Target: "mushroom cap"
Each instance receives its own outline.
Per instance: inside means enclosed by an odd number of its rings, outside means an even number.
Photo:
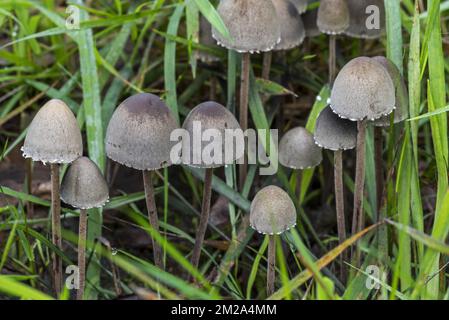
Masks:
[[[357,38],[372,39],[379,38],[382,34],[385,27],[385,13],[384,0],[347,0],[349,10],[350,18],[350,23],[349,27],[344,33],[350,36]],[[375,6],[379,8],[380,20],[380,29],[368,29],[367,24],[367,20],[369,23],[371,18],[372,12],[370,11],[366,12],[369,6]]]
[[[318,8],[314,8],[316,9],[307,10],[302,16],[303,23],[305,28],[306,36],[310,38],[318,36],[322,33],[320,31],[318,28],[317,24]]]
[[[357,135],[358,131],[356,122],[350,121],[346,119],[343,119],[334,113],[330,107],[326,107],[320,114],[317,119],[314,137],[315,143],[322,148],[334,151],[355,149],[357,142]]]
[[[280,234],[290,229],[296,225],[297,216],[295,206],[287,193],[277,186],[268,186],[259,191],[256,195],[251,204],[250,211],[250,224],[253,229],[262,234]]]
[[[211,47],[216,46],[216,42],[212,35],[212,26],[202,14],[200,18],[199,39],[199,43],[202,45],[209,46]],[[220,58],[209,53],[200,50],[196,50],[196,55],[199,60],[205,63],[210,63],[215,62],[220,60]]]
[[[24,158],[32,158],[33,161],[40,161],[44,163],[70,163],[82,155],[83,149],[82,136],[74,114],[63,101],[56,99],[52,99],[45,104],[37,113],[29,126],[22,149]]]
[[[375,60],[367,57],[360,57],[352,60],[346,64],[337,76],[331,94],[331,107],[333,111],[343,118],[349,119],[353,121],[360,121],[366,119],[373,121],[391,113],[395,107],[395,93],[393,81],[383,66]]]
[[[384,66],[393,81],[395,87],[396,105],[395,103],[396,108],[394,111],[394,123],[398,123],[403,121],[409,117],[409,103],[408,92],[406,84],[404,79],[400,71],[396,65],[390,60],[382,56],[377,56],[372,58]],[[377,126],[386,127],[390,126],[390,116],[386,116],[374,121],[374,125]]]
[[[319,30],[323,33],[331,35],[341,34],[349,27],[350,21],[349,10],[347,4],[345,0],[322,0],[320,6],[318,10],[317,23]]]
[[[109,200],[109,195],[108,186],[101,172],[95,163],[86,157],[80,157],[71,164],[64,176],[61,186],[61,194],[60,196],[62,201],[76,208],[83,209],[88,209],[101,207]]]
[[[322,160],[322,151],[320,147],[315,144],[312,134],[302,127],[297,127],[292,129],[285,134],[280,141],[279,146],[279,160],[282,165],[289,168],[302,170],[314,167],[320,164]]]
[[[308,1],[306,0],[289,0],[292,2],[299,14],[302,14],[307,11]]]
[[[278,18],[280,23],[281,33],[281,41],[275,46],[274,50],[287,50],[298,46],[304,41],[305,35],[305,29],[300,15],[294,5],[290,0],[272,0],[275,7]]]
[[[134,95],[125,100],[115,111],[108,125],[106,136],[106,152],[108,157],[113,160],[126,166],[139,170],[157,170],[171,165],[170,154],[171,148],[176,144],[170,140],[170,136],[173,131],[178,128],[177,122],[169,108],[158,96],[152,94],[144,93]]]
[[[225,130],[241,130],[239,123],[230,111],[220,104],[212,101],[208,101],[200,104],[190,111],[184,122],[183,127],[189,134],[192,140],[201,138],[201,148],[195,146],[195,142],[193,140],[189,145],[189,160],[185,160],[183,155],[184,164],[194,167],[201,168],[216,168],[233,163],[236,159],[234,140],[232,146],[233,154],[231,159],[226,159],[226,150],[227,152],[225,137]],[[202,137],[207,129],[209,132],[211,128],[219,134],[221,139],[219,142],[222,148],[222,154],[219,161],[211,163],[205,162],[202,156],[202,154],[206,147],[214,141],[215,137],[207,141],[203,141]],[[194,125],[201,125],[201,130],[197,134]],[[196,159],[200,159],[200,163],[194,163]],[[200,137],[196,136],[201,133]],[[226,160],[230,160],[229,164]]]
[[[228,30],[230,35],[230,40],[221,35],[214,27],[212,30],[212,36],[216,39],[218,44],[235,51],[242,52],[251,52],[270,51],[280,42],[281,36],[280,27],[274,6],[271,0],[221,0],[217,10]]]

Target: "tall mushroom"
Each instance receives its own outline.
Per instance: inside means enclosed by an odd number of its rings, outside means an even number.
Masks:
[[[336,36],[343,33],[349,26],[350,21],[349,10],[345,0],[322,0],[318,10],[317,21],[317,26],[322,33],[329,35],[329,81],[331,88],[335,77],[336,69]]]
[[[61,193],[60,197],[62,201],[76,208],[80,209],[79,228],[78,253],[79,282],[78,284],[77,299],[82,301],[85,287],[85,257],[87,230],[87,209],[99,208],[105,205],[109,198],[108,186],[100,170],[95,163],[86,157],[80,157],[72,163],[64,176],[61,186]]]
[[[228,30],[230,35],[230,39],[226,38],[213,27],[212,34],[219,44],[228,49],[243,53],[242,58],[239,122],[244,132],[248,127],[248,108],[249,86],[250,64],[250,54],[253,53],[270,51],[281,41],[281,33],[275,8],[271,0],[221,0],[217,10]],[[240,167],[240,188],[243,188],[247,173],[247,160]]]
[[[81,133],[76,120],[72,112],[66,104],[60,100],[54,99],[47,102],[37,113],[28,128],[24,144],[22,148],[24,158],[30,158],[34,161],[39,161],[45,164],[50,162],[51,176],[51,200],[52,230],[52,242],[57,248],[62,249],[60,209],[59,184],[59,164],[69,164],[82,155],[83,147]],[[54,251],[53,256],[53,283],[56,294],[60,294],[62,287],[62,260]]]
[[[275,273],[276,251],[276,235],[279,235],[294,227],[297,219],[295,206],[288,194],[280,188],[275,186],[268,186],[258,192],[252,202],[250,209],[250,226],[258,232],[269,236],[267,275],[267,295],[270,296],[275,292]]]
[[[175,143],[170,140],[171,133],[178,128],[177,122],[169,108],[158,96],[146,93],[134,95],[125,100],[115,111],[108,126],[106,136],[106,153],[109,158],[125,166],[142,171],[145,191],[146,201],[150,224],[155,231],[159,233],[159,224],[157,210],[155,202],[152,178],[151,172],[167,167],[171,165],[170,152]],[[154,259],[156,266],[163,270],[162,251],[160,246],[152,237]]]
[[[373,59],[366,57],[360,57],[352,60],[344,66],[336,78],[331,95],[331,107],[333,111],[343,118],[358,122],[357,155],[354,201],[354,206],[352,226],[352,233],[354,234],[362,229],[363,221],[363,204],[365,171],[365,151],[366,143],[365,139],[366,135],[367,121],[373,121],[389,114],[394,110],[395,102],[395,91],[393,81],[383,66],[378,62]]]
[[[349,28],[344,32],[348,35],[355,38],[370,39],[375,39],[380,37],[385,27],[385,11],[384,0],[347,0],[347,4],[349,9],[350,19],[350,23]]]
[[[205,176],[202,207],[199,226],[198,227],[193,251],[191,259],[192,264],[196,269],[199,264],[202,246],[207,228],[209,218],[212,188],[213,169],[226,165],[230,165],[236,160],[236,153],[234,153],[234,147],[225,142],[226,130],[236,130],[241,129],[239,124],[232,113],[221,105],[215,102],[209,101],[200,104],[193,109],[184,121],[183,127],[189,134],[193,138],[197,137],[196,130],[202,134],[197,138],[201,141],[194,141],[186,147],[184,145],[182,149],[188,149],[188,154],[183,154],[183,163],[190,166],[205,169]],[[211,159],[204,159],[204,154],[208,146],[217,142],[217,146],[220,150],[213,148],[208,155]],[[207,135],[208,138],[202,137]],[[231,150],[232,154],[228,154]],[[229,147],[232,147],[230,151]]]

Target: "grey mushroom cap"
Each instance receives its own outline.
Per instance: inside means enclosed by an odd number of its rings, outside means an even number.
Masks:
[[[334,151],[355,149],[357,142],[357,135],[358,131],[356,122],[341,118],[332,111],[330,107],[326,107],[320,114],[317,119],[314,137],[315,143],[322,148]]]
[[[230,141],[225,139],[227,129],[229,134],[235,130],[241,130],[239,123],[231,112],[219,103],[210,101],[202,103],[197,106],[189,113],[184,122],[183,127],[188,133],[192,140],[195,139],[205,138],[208,132],[218,134],[218,136],[211,136],[209,140],[205,141],[201,141],[201,148],[195,146],[195,141],[191,141],[187,146],[183,145],[183,149],[188,149],[188,154],[182,154],[183,163],[192,167],[203,168],[216,168],[232,164],[237,160],[235,149],[235,140]],[[214,146],[221,150],[221,155],[215,153]],[[210,155],[210,159],[204,159],[203,154]],[[232,154],[225,153],[232,150]],[[200,132],[201,136],[197,136]],[[229,147],[225,145],[229,143]]]
[[[400,71],[396,65],[392,61],[385,57],[381,56],[377,56],[372,58],[384,66],[393,81],[395,87],[396,97],[396,108],[394,111],[394,123],[398,123],[403,121],[409,117],[409,100],[407,87],[404,79]],[[373,122],[375,126],[387,127],[390,126],[390,116],[385,116]]]
[[[298,46],[303,43],[305,36],[305,29],[300,15],[297,10],[293,4],[290,0],[272,0],[275,7],[278,18],[280,23],[281,33],[281,41],[275,46],[274,50],[286,50],[291,49]]]
[[[281,33],[275,8],[271,0],[221,0],[217,10],[228,30],[230,35],[230,39],[226,38],[222,35],[213,27],[212,34],[218,44],[235,51],[242,52],[250,52],[250,53],[270,51],[281,41]]]
[[[201,15],[200,19],[199,38],[199,43],[202,45],[211,47],[216,46],[216,42],[212,35],[212,26],[205,17]],[[209,53],[200,50],[196,50],[196,55],[199,60],[205,63],[210,63],[220,61],[220,58]]]
[[[107,128],[106,139],[106,153],[109,158],[123,165],[139,170],[157,170],[171,165],[170,152],[175,143],[171,141],[170,136],[172,132],[178,128],[177,122],[167,105],[157,96],[151,94],[146,93],[134,95],[130,97],[120,104],[114,113]]]
[[[380,38],[385,28],[385,13],[384,0],[347,0],[350,16],[350,23],[349,27],[344,33],[350,36],[357,38],[372,39]],[[379,26],[373,25],[373,28],[368,28],[367,24],[372,24],[375,17],[370,9],[370,5],[375,10],[379,9]]]
[[[109,199],[109,195],[108,186],[101,172],[95,163],[86,157],[80,157],[71,164],[64,176],[61,186],[61,200],[66,203],[76,208],[85,209],[98,208],[104,206]]]
[[[287,193],[277,186],[268,186],[259,191],[256,195],[251,204],[250,211],[250,224],[253,229],[260,233],[269,235],[280,234],[292,228],[296,225],[296,220],[297,218],[295,206]]]
[[[67,105],[63,101],[56,99],[52,99],[45,104],[37,113],[29,126],[22,149],[24,158],[30,158],[34,161],[40,161],[44,163],[70,163],[82,155],[83,149],[82,138],[80,130],[74,115]]]
[[[301,170],[311,168],[319,165],[322,160],[322,149],[316,145],[312,134],[302,127],[297,127],[287,132],[282,138],[279,144],[279,160],[282,165],[288,168]]]
[[[316,9],[307,10],[302,16],[303,23],[305,28],[306,36],[310,38],[318,36],[322,34],[318,28],[317,24],[318,8],[314,8]]]
[[[304,14],[302,13],[306,12],[308,4],[308,0],[290,0],[294,5],[299,14]]]
[[[341,117],[354,121],[359,121],[367,119],[373,121],[389,114],[395,109],[395,91],[393,81],[383,66],[378,62],[373,59],[366,57],[360,57],[352,60],[346,64],[337,76],[331,94],[331,107],[333,111]]]
[[[350,22],[349,10],[347,5],[346,0],[322,0],[320,6],[318,10],[317,23],[318,29],[323,33],[331,35],[335,35],[343,33],[349,26]]]

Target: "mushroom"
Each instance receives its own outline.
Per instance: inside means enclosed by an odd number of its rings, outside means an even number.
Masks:
[[[302,127],[297,127],[292,129],[285,134],[280,141],[279,146],[279,162],[285,167],[295,170],[302,170],[312,168],[318,166],[322,160],[322,149],[315,144],[312,134]],[[300,187],[301,174],[298,171],[297,176],[297,192],[299,197],[301,196]]]
[[[267,275],[267,295],[271,296],[275,290],[276,234],[277,236],[292,228],[296,225],[296,210],[294,204],[288,194],[280,188],[276,186],[268,186],[259,191],[256,195],[251,204],[250,211],[250,226],[258,232],[269,236]]]
[[[108,186],[100,170],[95,163],[86,157],[80,157],[71,164],[64,176],[61,186],[61,192],[60,199],[73,207],[80,209],[79,229],[78,252],[79,284],[78,282],[77,300],[83,300],[85,285],[85,257],[87,230],[87,209],[99,208],[105,205],[109,198]]]
[[[170,140],[171,132],[178,128],[177,122],[169,108],[158,96],[146,93],[134,95],[125,100],[115,111],[108,125],[106,136],[106,153],[109,158],[125,166],[142,171],[149,221],[155,232],[159,232],[159,226],[157,210],[155,202],[152,178],[151,172],[168,167],[172,164],[170,157],[170,152],[175,143]],[[152,236],[154,260],[157,267],[163,270],[163,265],[161,247]]]
[[[380,63],[386,69],[394,83],[395,89],[396,103],[393,118],[393,123],[399,123],[408,118],[409,114],[408,90],[403,77],[398,67],[390,60],[382,56],[373,57],[373,59]],[[374,126],[375,152],[376,181],[377,195],[377,204],[378,212],[381,212],[384,184],[383,169],[382,164],[383,142],[382,127],[386,127],[390,126],[391,116],[385,116],[373,122]]]
[[[317,26],[322,33],[329,35],[329,81],[331,88],[334,80],[336,69],[336,35],[342,34],[349,26],[350,21],[348,5],[345,0],[322,0],[318,10],[317,21]]]
[[[233,147],[232,150],[233,154],[227,156],[226,152],[230,151],[223,142],[226,130],[235,130],[240,129],[240,126],[232,113],[221,105],[211,101],[198,104],[188,115],[183,124],[183,128],[189,133],[190,137],[195,137],[195,133],[196,125],[201,125],[201,137],[212,130],[216,133],[219,133],[219,137],[213,136],[213,142],[218,142],[214,139],[221,139],[218,143],[222,149],[221,156],[217,156],[214,150],[214,157],[209,162],[202,158],[205,147],[211,143],[202,139],[197,143],[201,145],[201,148],[196,147],[196,141],[187,147],[188,151],[187,155],[183,153],[182,159],[184,164],[194,167],[205,169],[205,175],[202,208],[199,225],[197,231],[191,262],[194,267],[198,268],[201,252],[203,242],[207,228],[210,212],[210,208],[212,188],[213,169],[227,165],[230,165],[236,160]],[[183,144],[183,150],[187,149]]]
[[[62,249],[60,210],[59,187],[59,165],[70,163],[82,155],[83,147],[81,133],[76,120],[72,112],[66,104],[60,100],[54,99],[47,102],[37,113],[29,126],[22,149],[24,158],[30,158],[34,161],[39,161],[45,164],[50,162],[51,178],[51,202],[52,224],[52,242],[57,248]],[[56,294],[60,294],[62,287],[62,259],[55,253],[53,253],[53,273],[54,287]]]
[[[343,151],[356,148],[357,143],[357,127],[356,123],[339,117],[332,111],[330,107],[326,107],[320,114],[317,119],[314,137],[315,143],[320,147],[334,152],[334,180],[337,226],[340,245],[346,240],[346,231],[345,220],[344,199],[343,172],[343,163],[342,159]],[[341,260],[341,272],[342,278],[345,278],[343,260]]]
[[[257,52],[264,52],[272,50],[281,40],[281,32],[275,8],[271,0],[221,0],[217,10],[228,30],[230,34],[230,39],[226,38],[213,27],[212,34],[219,44],[231,50],[243,53],[242,58],[239,122],[244,132],[248,127],[248,107],[249,85],[250,63],[250,54]],[[240,167],[240,188],[243,188],[247,173],[247,160]]]
[[[307,11],[308,1],[309,0],[290,0],[294,5],[298,13],[301,14],[305,13]]]
[[[354,208],[352,226],[352,233],[354,234],[362,229],[363,221],[363,202],[365,171],[365,163],[366,129],[368,120],[373,121],[391,113],[394,109],[395,103],[395,91],[393,81],[383,66],[375,60],[367,57],[360,57],[352,60],[344,66],[336,78],[331,95],[331,107],[333,111],[341,117],[358,122],[357,155],[354,202]]]
[[[350,23],[349,28],[344,32],[348,35],[355,38],[370,39],[375,39],[380,37],[385,27],[385,11],[384,0],[347,0],[350,16]],[[369,24],[373,24],[372,27],[368,28]],[[376,25],[377,21],[380,25]],[[379,10],[377,11],[371,11],[373,10]],[[379,21],[375,20],[379,18]]]

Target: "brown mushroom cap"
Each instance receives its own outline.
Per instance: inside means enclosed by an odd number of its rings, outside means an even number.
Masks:
[[[409,103],[408,92],[406,84],[404,79],[400,71],[396,65],[390,60],[382,56],[377,56],[372,58],[384,66],[393,81],[395,88],[396,104],[396,108],[394,111],[394,123],[398,123],[403,121],[408,118],[409,114]],[[374,125],[377,126],[386,127],[390,126],[390,116],[386,116],[374,121]]]
[[[216,42],[212,35],[212,26],[205,17],[201,15],[200,19],[199,38],[199,43],[202,45],[211,47],[216,46]],[[220,61],[220,58],[209,53],[197,49],[196,54],[199,60],[205,63],[210,63]]]
[[[101,207],[109,200],[109,195],[108,186],[101,172],[95,163],[86,157],[80,157],[71,164],[64,176],[61,186],[61,200],[66,203],[76,208],[83,209],[88,209]]]
[[[272,50],[276,44],[280,42],[281,36],[279,21],[276,12],[275,8],[271,0],[221,0],[217,10],[220,15],[230,34],[230,39],[226,38],[213,28],[212,34],[219,44],[229,49],[241,52],[248,52],[252,53],[256,52]]]
[[[307,10],[308,2],[307,0],[290,0],[294,5],[299,14],[303,14]]]
[[[250,210],[250,224],[253,229],[262,234],[280,234],[290,229],[296,225],[296,220],[297,218],[295,206],[287,193],[280,188],[275,186],[268,186],[258,192],[252,202]]]
[[[352,37],[359,38],[372,39],[379,38],[382,34],[385,27],[385,13],[384,0],[347,0],[350,16],[350,23],[349,27],[344,33]],[[372,13],[370,12],[366,12],[368,7],[372,5],[379,8],[380,20],[380,29],[367,29],[367,21],[373,17],[371,17]]]
[[[320,6],[318,10],[317,25],[320,31],[325,34],[334,35],[343,33],[349,26],[350,21],[349,10],[347,4],[345,0],[321,0]]]
[[[279,144],[279,162],[284,166],[288,168],[301,170],[314,167],[320,164],[322,160],[322,149],[315,144],[312,134],[302,127],[297,127],[287,132],[282,138]]]
[[[349,119],[353,121],[360,121],[366,119],[373,121],[383,116],[389,115],[394,109],[395,103],[395,93],[393,81],[383,66],[378,62],[373,59],[366,57],[360,57],[352,60],[346,64],[337,76],[331,94],[331,107],[333,111],[343,118]]]
[[[24,158],[32,158],[33,161],[40,161],[44,163],[70,163],[82,155],[83,149],[82,139],[80,130],[74,115],[67,105],[63,101],[56,99],[52,99],[45,104],[37,113],[29,126],[22,149]]]
[[[275,46],[274,50],[287,50],[298,46],[304,41],[305,35],[305,29],[300,15],[297,10],[293,4],[290,0],[272,0],[275,7],[278,18],[280,23],[281,33],[281,41]]]
[[[166,167],[171,165],[170,154],[171,148],[176,144],[170,140],[170,136],[173,131],[178,128],[177,122],[167,105],[157,96],[152,94],[145,93],[131,96],[127,99],[117,108],[112,117],[108,126],[106,136],[106,152],[108,157],[113,160],[126,166],[139,170],[155,170]]]
[[[351,121],[341,118],[332,111],[330,107],[326,107],[320,114],[317,119],[314,137],[315,143],[322,148],[334,151],[355,149],[357,142],[357,126],[356,122]]]
[[[183,127],[188,132],[191,139],[195,139],[194,126],[195,123],[201,125],[201,137],[206,130],[213,129],[218,131],[221,139],[220,141],[222,148],[222,155],[217,163],[206,163],[202,156],[206,146],[211,145],[213,137],[210,141],[201,141],[201,148],[194,148],[195,142],[190,142],[189,147],[190,152],[188,161],[184,161],[186,165],[201,168],[216,168],[231,164],[236,160],[234,151],[231,163],[226,163],[225,151],[226,153],[225,142],[225,134],[226,130],[241,130],[239,123],[231,112],[223,106],[218,103],[211,101],[202,103],[197,106],[189,113],[184,122]],[[200,163],[194,163],[193,159],[201,159]],[[232,151],[236,150],[233,146]]]

